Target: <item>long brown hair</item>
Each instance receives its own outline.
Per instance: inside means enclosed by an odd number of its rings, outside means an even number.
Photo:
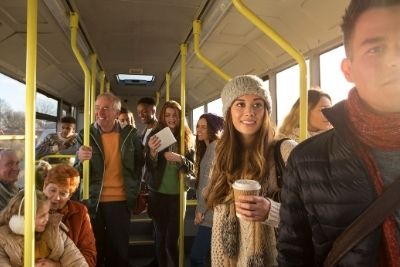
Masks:
[[[263,122],[253,142],[250,146],[244,146],[240,138],[240,134],[234,127],[229,107],[227,114],[222,136],[216,147],[216,156],[215,163],[210,181],[204,191],[204,196],[208,207],[212,208],[219,204],[232,200],[231,187],[235,180],[242,179],[240,178],[258,180],[262,185],[269,173],[270,165],[267,161],[271,152],[271,143],[274,137],[274,130],[267,110],[265,105],[265,112]]]
[[[165,102],[165,103],[162,108],[159,117],[158,129],[162,129],[167,126],[165,119],[166,108],[172,108],[177,110],[178,112],[178,118],[179,118],[177,127],[173,133],[179,145],[180,139],[180,131],[181,119],[180,114],[182,109],[179,103],[173,100],[172,100]],[[191,131],[187,123],[186,118],[184,118],[184,137],[185,151],[179,153],[183,155],[189,151],[189,149],[193,148],[193,136]]]
[[[195,149],[195,165],[196,181],[195,185],[196,189],[198,186],[200,175],[200,164],[202,160],[207,149],[207,144],[203,141],[198,140],[198,138],[196,134]],[[199,119],[205,119],[207,123],[207,130],[209,143],[211,143],[216,140],[220,138],[222,133],[222,129],[213,128],[211,123],[210,120],[210,113],[207,113],[200,116]],[[223,125],[221,122],[221,126]]]

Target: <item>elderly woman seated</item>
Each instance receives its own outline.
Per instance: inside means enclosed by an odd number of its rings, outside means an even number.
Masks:
[[[44,180],[43,192],[50,199],[50,211],[63,214],[62,222],[67,226],[69,230],[67,234],[72,240],[84,256],[89,266],[94,267],[96,264],[96,251],[95,240],[91,225],[90,219],[86,207],[80,203],[69,199],[77,188],[80,180],[78,171],[72,167],[66,164],[58,164],[49,170]]]

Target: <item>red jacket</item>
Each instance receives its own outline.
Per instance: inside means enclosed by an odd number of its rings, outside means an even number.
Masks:
[[[96,267],[96,253],[97,255],[95,239],[92,228],[88,212],[86,206],[80,203],[75,201],[69,200],[66,206],[62,210],[58,211],[63,214],[62,222],[67,226],[69,230],[67,234],[70,239],[74,242],[85,258],[89,266],[90,267]]]

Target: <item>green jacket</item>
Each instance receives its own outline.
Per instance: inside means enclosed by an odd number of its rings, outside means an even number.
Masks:
[[[120,134],[120,144],[122,171],[124,182],[128,208],[131,209],[136,201],[139,191],[140,180],[143,163],[143,155],[141,142],[136,129],[129,125],[121,129],[118,123],[116,125],[116,129]],[[104,163],[104,155],[101,137],[101,130],[97,127],[96,122],[90,126],[90,145],[92,148],[92,157],[89,164],[89,198],[86,203],[91,217],[94,217],[97,211],[98,206],[103,185],[105,168]],[[79,171],[82,179],[83,164],[77,158],[75,166]],[[81,130],[77,138],[79,146],[83,144],[83,130]]]

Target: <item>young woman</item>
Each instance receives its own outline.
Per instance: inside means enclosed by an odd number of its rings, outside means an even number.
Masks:
[[[310,137],[332,128],[331,124],[323,114],[322,111],[324,108],[328,108],[332,105],[330,96],[326,93],[320,90],[310,89],[308,92],[308,132],[307,137]],[[300,107],[299,98],[292,107],[289,113],[285,118],[279,130],[279,137],[287,137],[299,143],[299,125]]]
[[[210,181],[205,191],[207,206],[214,209],[214,214],[212,236],[212,266],[250,266],[254,267],[269,266],[276,266],[276,243],[274,227],[279,224],[279,210],[280,204],[273,201],[270,197],[280,190],[277,184],[273,152],[274,148],[274,130],[270,121],[271,107],[271,100],[269,92],[260,78],[252,75],[244,75],[236,77],[229,81],[223,89],[221,95],[225,125],[221,140],[217,143],[215,163]],[[242,196],[235,202],[233,196],[232,184],[239,179],[247,179],[259,181],[261,188],[259,196]],[[285,162],[294,145],[295,141],[284,141],[279,149]],[[241,219],[237,218],[235,212],[239,215]]]
[[[43,191],[50,201],[50,213],[57,213],[62,215],[62,221],[68,228],[67,234],[79,249],[90,267],[96,266],[96,245],[87,208],[82,204],[76,201],[70,200],[77,188],[80,180],[78,171],[74,168],[66,164],[59,164],[50,169],[45,177]]]
[[[197,201],[194,224],[198,225],[198,231],[193,244],[191,252],[191,267],[199,267],[206,266],[206,257],[210,254],[211,246],[211,236],[213,217],[212,209],[208,209],[207,207],[202,193],[209,180],[215,155],[215,149],[217,140],[220,139],[223,128],[223,118],[211,113],[207,113],[200,116],[196,129],[196,143],[195,147],[196,153],[195,168],[196,176],[195,185]]]
[[[134,128],[136,127],[134,117],[132,112],[126,108],[125,107],[121,107],[120,114],[119,112],[118,119],[119,123],[121,127],[122,128],[123,128],[128,125],[130,125],[134,127]]]
[[[41,266],[52,267],[64,266],[87,267],[88,265],[79,250],[60,227],[61,219],[62,216],[56,215],[49,215],[50,203],[46,196],[41,191],[36,191],[36,203],[37,207],[35,219],[35,267]],[[23,257],[24,241],[23,230],[24,192],[22,191],[12,198],[4,210],[0,214],[0,266],[24,266]],[[16,216],[20,216],[23,218],[16,219]]]
[[[158,125],[149,135],[147,147],[146,158],[147,183],[149,188],[149,204],[148,211],[153,221],[156,233],[156,251],[159,266],[179,266],[177,243],[179,234],[179,222],[178,218],[179,212],[179,172],[189,173],[193,171],[193,162],[194,152],[192,144],[192,133],[187,125],[186,121],[181,122],[180,117],[181,107],[176,101],[167,101],[162,108],[161,111]],[[168,126],[176,138],[177,142],[159,152],[157,150],[160,146],[161,142],[155,133]],[[180,131],[180,124],[184,122],[185,132],[183,137],[185,145],[184,151],[180,151],[179,145],[181,140]]]

